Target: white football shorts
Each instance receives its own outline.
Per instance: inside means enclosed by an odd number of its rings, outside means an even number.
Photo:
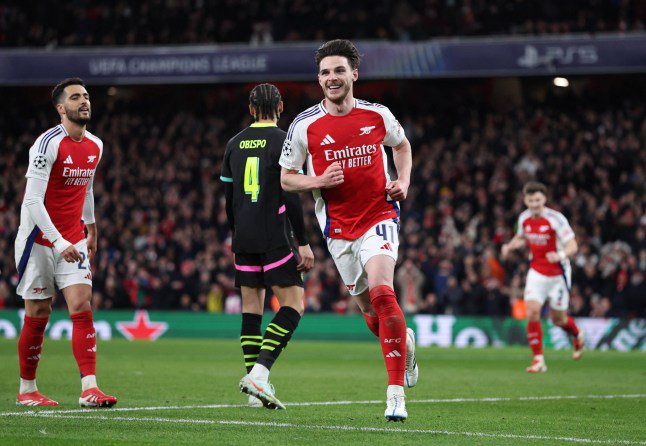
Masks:
[[[525,301],[535,301],[540,302],[542,306],[548,298],[551,306],[550,307],[555,310],[566,311],[569,306],[569,302],[571,278],[571,268],[566,264],[562,275],[556,276],[547,276],[542,274],[531,268],[529,270],[527,275],[524,296]]]
[[[365,266],[369,259],[378,255],[386,255],[397,261],[399,241],[399,225],[392,220],[385,220],[375,225],[359,238],[355,240],[345,240],[328,238],[327,243],[329,251],[334,261],[343,281],[351,295],[356,296],[368,289],[368,281]]]
[[[66,262],[63,257],[55,252],[53,248],[48,247],[34,243],[26,243],[16,239],[16,246],[15,257],[20,279],[17,288],[17,293],[24,299],[40,300],[54,297],[56,293],[56,287],[61,290],[71,285],[80,284],[86,284],[92,287],[92,277],[86,240],[84,239],[74,245],[82,257],[82,262],[70,263]],[[20,272],[21,258],[24,265],[24,271]],[[22,255],[27,256],[24,260]]]

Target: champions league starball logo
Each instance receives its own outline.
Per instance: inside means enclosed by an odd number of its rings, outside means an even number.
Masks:
[[[285,141],[285,142],[282,149],[282,155],[286,157],[288,157],[292,154],[291,145],[288,141]]]
[[[35,157],[33,163],[34,167],[38,169],[44,169],[46,165],[46,157],[42,155],[39,155]]]

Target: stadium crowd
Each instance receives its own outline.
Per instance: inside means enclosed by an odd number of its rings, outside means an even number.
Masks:
[[[571,309],[576,316],[607,316],[646,317],[646,220],[644,206],[646,121],[643,101],[606,101],[551,97],[539,103],[526,98],[524,103],[501,110],[470,102],[462,87],[392,82],[377,84],[384,92],[399,90],[397,95],[377,95],[400,119],[414,148],[413,182],[402,210],[400,258],[395,278],[398,294],[405,312],[523,316],[522,293],[527,266],[525,251],[504,263],[499,260],[499,246],[512,236],[517,217],[523,209],[521,187],[530,178],[546,182],[551,193],[548,204],[566,214],[581,246],[574,263]],[[241,299],[233,286],[233,264],[219,172],[226,141],[250,122],[244,107],[245,88],[174,87],[172,93],[160,86],[111,96],[95,87],[94,118],[89,130],[103,138],[106,149],[95,183],[96,211],[99,233],[99,251],[94,263],[95,306],[102,308],[144,308],[239,312]],[[21,305],[15,294],[17,275],[13,258],[13,241],[18,225],[29,148],[39,134],[56,123],[43,105],[37,111],[23,103],[23,109],[3,109],[0,127],[0,307]],[[318,262],[306,278],[307,311],[356,312],[326,251],[314,216],[312,198],[303,194],[307,225]],[[287,110],[279,124],[285,128],[297,112],[316,101],[317,94],[292,84],[283,86]],[[410,97],[427,97],[429,101],[413,101]]]
[[[28,2],[5,0],[0,5],[0,46],[9,47],[29,46],[52,47],[61,46],[175,44],[203,44],[233,42],[250,42],[254,44],[265,44],[278,41],[326,40],[330,38],[409,40],[422,40],[435,37],[503,34],[524,35],[617,32],[643,30],[646,22],[646,4],[639,0],[544,0],[539,2],[530,0],[343,0],[333,2],[310,2],[305,0],[265,2],[257,0],[144,0],[136,2],[103,0],[62,2],[50,0],[41,1],[35,6]]]

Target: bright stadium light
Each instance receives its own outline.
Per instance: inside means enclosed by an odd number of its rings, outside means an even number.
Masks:
[[[569,86],[569,82],[567,78],[561,77],[555,77],[553,80],[553,84],[558,87],[567,87]]]

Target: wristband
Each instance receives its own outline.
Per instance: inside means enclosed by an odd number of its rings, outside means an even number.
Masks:
[[[58,252],[56,253],[60,254],[66,249],[70,246],[72,246],[72,244],[68,241],[62,237],[61,237],[52,243],[54,244],[54,249]]]
[[[567,257],[564,251],[562,250],[558,250],[557,253],[562,261],[564,261]]]

